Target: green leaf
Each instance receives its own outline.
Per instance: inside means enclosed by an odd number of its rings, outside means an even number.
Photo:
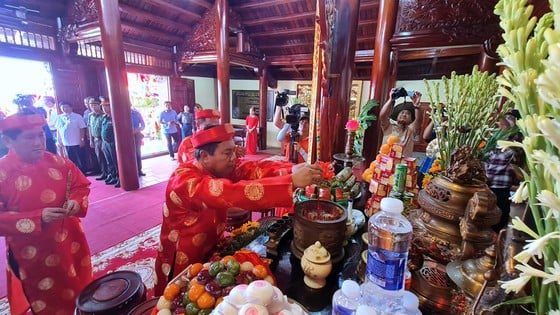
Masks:
[[[506,301],[499,304],[495,305],[490,308],[490,310],[494,310],[502,306],[507,305],[519,305],[534,304],[534,297],[532,296],[525,296],[523,297],[511,300]]]

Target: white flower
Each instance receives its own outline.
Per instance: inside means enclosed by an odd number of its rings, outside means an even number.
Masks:
[[[516,217],[512,219],[512,225],[514,229],[524,232],[535,239],[539,238],[539,235],[526,225],[519,217]]]
[[[554,261],[553,266],[554,267],[549,267],[548,270],[550,272],[549,277],[546,278],[543,282],[543,284],[546,284],[555,282],[558,284],[560,284],[560,264],[558,261]]]
[[[560,310],[552,310],[550,311],[549,311],[548,315],[560,315]]]
[[[549,53],[548,60],[542,61],[546,68],[546,69],[537,79],[535,82],[537,85],[539,96],[545,101],[557,109],[560,109],[560,70],[558,66],[560,59],[560,45],[557,43],[548,47]]]
[[[518,188],[515,192],[511,198],[512,202],[517,203],[523,203],[528,197],[528,188],[527,181],[522,181],[524,182],[521,182]]]
[[[552,192],[548,190],[543,190],[537,195],[537,199],[541,202],[537,204],[549,208],[548,212],[546,215],[546,219],[552,218],[559,219],[560,217],[560,199]]]
[[[531,158],[537,163],[543,164],[544,168],[543,172],[545,175],[549,174],[553,176],[557,182],[560,181],[560,160],[558,156],[552,155],[542,150],[534,150],[531,155]]]
[[[545,272],[525,264],[517,264],[514,268],[522,272],[519,276],[520,277],[525,276],[536,277],[546,279],[549,275]]]
[[[537,123],[537,127],[540,129],[543,134],[555,147],[560,149],[560,133],[557,131],[560,130],[560,122],[554,119],[551,119],[545,116],[540,116]],[[560,79],[559,82],[560,84]]]
[[[545,247],[550,239],[556,239],[560,238],[560,232],[556,231],[545,235],[543,237],[537,238],[533,240],[527,240],[527,244],[523,247],[524,250],[515,256],[514,255],[514,259],[521,262],[526,263],[528,262],[528,257],[535,256],[540,259],[542,259],[544,247]]]
[[[499,282],[501,288],[504,289],[506,294],[512,292],[519,293],[531,278],[531,276],[525,275],[520,275],[520,276],[514,279],[507,281],[498,281],[498,284]]]

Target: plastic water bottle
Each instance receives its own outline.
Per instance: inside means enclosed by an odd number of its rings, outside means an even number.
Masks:
[[[377,310],[375,308],[365,305],[359,305],[357,309],[355,314],[358,315],[377,315],[379,314]]]
[[[332,303],[332,315],[348,315],[355,314],[357,308],[360,302],[361,294],[360,287],[357,282],[350,280],[345,280],[342,284],[341,289],[337,290],[333,296]]]
[[[402,305],[407,315],[422,315],[421,311],[419,309],[419,300],[417,296],[411,292],[406,290],[403,294],[402,301]]]
[[[411,241],[412,231],[412,227],[409,221],[401,214],[404,208],[402,201],[394,198],[383,198],[380,204],[381,211],[372,216],[368,221],[369,242],[368,255],[366,271],[366,281],[375,284],[380,288],[378,297],[381,301],[381,306],[382,312],[390,313],[401,308],[401,303],[405,282],[405,273],[409,246]],[[366,295],[374,288],[366,286]]]

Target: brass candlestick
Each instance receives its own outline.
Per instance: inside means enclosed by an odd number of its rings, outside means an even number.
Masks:
[[[345,153],[347,158],[348,157],[349,158],[354,156],[354,140],[356,135],[356,131],[348,130],[347,133],[347,140],[345,148]]]

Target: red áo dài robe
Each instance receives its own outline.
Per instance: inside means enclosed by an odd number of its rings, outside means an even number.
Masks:
[[[258,130],[259,118],[258,116],[252,116],[250,115],[246,117],[247,138],[246,136],[246,154],[253,155],[257,153]],[[250,128],[255,128],[251,131],[249,131]]]
[[[190,264],[198,262],[206,262],[214,251],[219,240],[225,230],[228,209],[240,208],[247,210],[256,210],[274,207],[289,207],[293,205],[293,191],[291,173],[292,163],[265,161],[249,161],[241,163],[236,169],[230,178],[217,178],[208,173],[196,160],[185,164],[181,164],[170,177],[166,191],[166,201],[163,208],[163,220],[160,237],[160,244],[155,265],[156,276],[155,295],[161,295],[167,283],[171,269],[174,277],[182,271]]]
[[[90,252],[79,217],[85,217],[88,207],[89,181],[72,162],[62,157],[46,152],[41,160],[31,164],[22,161],[13,151],[0,160],[0,235],[5,236],[7,245],[17,264],[20,282],[28,302],[35,314],[55,315],[74,314],[76,298],[84,287],[92,281],[92,270]],[[48,223],[41,222],[42,211],[46,207],[62,207],[67,199],[77,201],[81,207],[76,216]],[[11,303],[13,315],[21,314],[21,303]],[[10,297],[17,297],[17,282],[8,288]],[[16,279],[12,274],[8,274],[9,279]]]

